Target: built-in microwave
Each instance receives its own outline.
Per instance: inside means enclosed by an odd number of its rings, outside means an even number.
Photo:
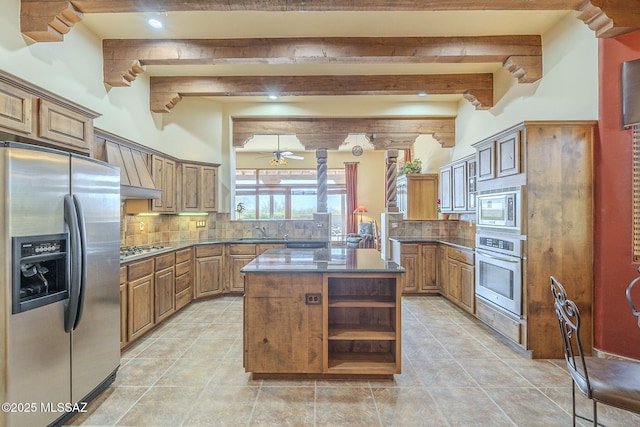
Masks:
[[[522,192],[520,187],[512,187],[495,190],[490,190],[478,192],[477,197],[477,226],[483,227],[498,228],[507,231],[521,232]]]

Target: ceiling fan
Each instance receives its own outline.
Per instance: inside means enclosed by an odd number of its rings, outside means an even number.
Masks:
[[[277,150],[272,151],[273,157],[269,162],[274,166],[287,165],[287,159],[300,160],[304,159],[304,156],[294,155],[294,153],[290,151],[280,151],[280,135],[277,135],[278,140],[277,141]]]

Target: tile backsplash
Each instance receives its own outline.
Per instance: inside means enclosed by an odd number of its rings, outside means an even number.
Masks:
[[[313,220],[270,220],[240,221],[230,220],[230,214],[224,213],[212,213],[205,216],[173,215],[121,215],[121,225],[120,236],[121,246],[134,246],[191,241],[201,241],[232,238],[260,237],[261,232],[255,229],[264,227],[268,237],[286,237],[293,239],[308,238],[329,240],[330,220],[330,214],[315,213]]]

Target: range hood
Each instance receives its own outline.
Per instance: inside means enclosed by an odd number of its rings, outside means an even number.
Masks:
[[[121,199],[160,199],[162,193],[160,189],[156,189],[155,185],[145,161],[144,162],[143,153],[129,147],[106,141],[105,145],[106,157],[107,162],[120,167],[121,177]]]
[[[623,63],[622,72],[623,122],[624,126],[626,127],[640,124],[640,59],[634,60]]]

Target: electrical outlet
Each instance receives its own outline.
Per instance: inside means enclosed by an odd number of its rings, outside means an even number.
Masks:
[[[198,228],[202,228],[206,227],[206,221],[196,221],[196,227]]]
[[[309,293],[305,294],[305,301],[307,305],[317,305],[321,304],[321,294],[312,293]]]

